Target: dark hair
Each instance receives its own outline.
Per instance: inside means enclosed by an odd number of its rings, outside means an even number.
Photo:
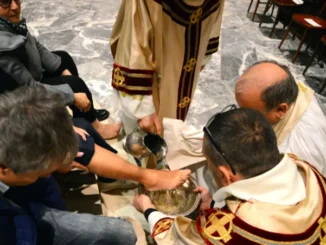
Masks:
[[[275,108],[277,108],[281,103],[285,103],[289,105],[293,104],[296,100],[298,95],[298,86],[295,80],[288,67],[279,63],[275,61],[271,61],[267,60],[268,61],[262,61],[258,62],[251,66],[252,67],[253,67],[259,64],[265,63],[269,63],[274,64],[278,66],[286,72],[287,76],[285,79],[278,81],[269,87],[262,91],[261,98],[264,103],[265,107],[265,110],[268,112]]]
[[[214,140],[220,144],[221,150],[224,154],[237,173],[241,174],[245,178],[250,178],[261,174],[273,168],[279,163],[280,155],[277,145],[276,137],[272,128],[266,117],[259,112],[253,109],[248,109],[240,108],[222,113],[216,116],[210,127],[210,130]],[[227,164],[222,155],[215,149],[213,144],[207,136],[205,136],[204,151],[212,162],[218,166],[223,164]]]
[[[78,147],[77,140],[72,126],[72,122],[63,102],[61,95],[48,92],[41,86],[35,86],[33,87],[22,87],[12,92],[0,95],[0,130],[1,134],[0,141],[0,163],[11,169],[16,173],[24,173],[29,171],[44,170],[54,163],[61,163],[65,160],[67,164],[72,162],[77,153]]]

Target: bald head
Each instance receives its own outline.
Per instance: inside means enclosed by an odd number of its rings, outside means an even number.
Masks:
[[[273,61],[262,61],[251,66],[239,79],[236,84],[235,95],[237,101],[240,107],[257,109],[266,115],[271,123],[276,124],[287,110],[287,108],[295,102],[298,94],[298,87],[293,77],[288,68]],[[279,108],[281,104],[283,108]]]

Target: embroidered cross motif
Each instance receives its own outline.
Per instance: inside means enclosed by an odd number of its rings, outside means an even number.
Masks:
[[[173,222],[173,219],[165,219],[160,221],[159,221],[155,226],[153,234],[153,238],[154,237],[159,234],[169,229],[171,226]]]
[[[320,230],[319,235],[320,241],[320,245],[326,245],[326,219],[321,218],[318,220],[319,226],[320,224],[319,228]]]
[[[179,103],[178,107],[180,108],[184,108],[188,106],[191,100],[189,97],[184,97],[180,103]]]
[[[193,70],[196,64],[196,60],[195,58],[191,58],[184,67],[184,70],[187,72],[189,72]]]
[[[209,217],[203,229],[204,234],[209,238],[215,240],[223,240],[224,243],[226,243],[233,238],[231,236],[230,234],[232,230],[233,225],[232,220],[235,217],[231,217],[227,214],[219,211],[218,212],[212,213]],[[225,226],[227,225],[229,224],[228,230]],[[218,234],[214,236],[215,232],[216,233]]]
[[[190,17],[190,20],[192,24],[193,24],[197,23],[200,18],[201,17],[203,12],[202,8],[198,8]]]
[[[116,68],[114,71],[114,83],[118,84],[116,85],[121,85],[125,82],[125,78],[122,73],[120,69],[121,68]]]

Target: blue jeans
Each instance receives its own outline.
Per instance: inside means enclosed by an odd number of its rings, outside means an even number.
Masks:
[[[131,223],[119,218],[99,216],[88,214],[81,214],[63,211],[44,207],[37,222],[38,232],[38,244],[55,245],[135,245],[137,240],[136,236]]]

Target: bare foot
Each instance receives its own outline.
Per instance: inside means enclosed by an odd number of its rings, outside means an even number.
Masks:
[[[98,122],[100,121],[95,121],[93,124],[94,127],[97,131],[105,140],[114,138],[118,136],[120,129],[122,125],[122,123],[120,122],[112,124],[105,124]]]
[[[191,173],[191,171],[187,169],[188,170],[177,170],[173,171],[165,170],[154,170],[146,169],[148,170],[144,177],[144,180],[142,184],[144,185],[147,190],[152,191],[157,190],[172,189],[177,187],[182,184],[187,180]]]

